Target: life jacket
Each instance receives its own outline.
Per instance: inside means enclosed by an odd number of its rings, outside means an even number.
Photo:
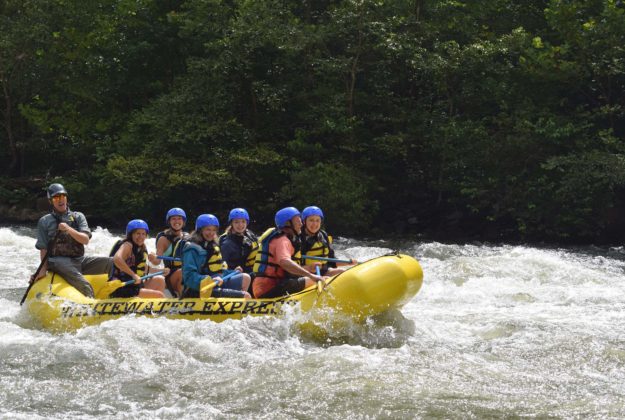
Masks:
[[[223,249],[223,243],[229,240],[234,242],[240,249],[240,257],[236,258],[234,266],[230,268],[238,266],[252,270],[254,266],[257,253],[259,248],[258,239],[252,232],[246,229],[244,232],[243,236],[232,233],[224,233],[219,238],[219,244]]]
[[[315,256],[329,258],[330,254],[332,242],[332,237],[327,234],[324,230],[319,230],[315,235],[308,235],[304,232],[302,232],[301,237],[302,255]],[[316,261],[303,258],[302,260],[302,264],[309,264]],[[321,265],[326,267],[327,263]]]
[[[219,274],[228,267],[224,262],[221,255],[220,248],[215,241],[207,242],[209,241],[204,241],[203,244],[199,244],[208,252],[206,261],[204,265],[204,269],[208,271],[209,274]]]
[[[203,265],[200,269],[201,273],[210,275],[221,274],[222,270],[227,269],[227,264],[223,261],[219,247],[215,241],[203,241],[200,243],[193,241],[180,240],[176,246],[182,250],[187,242],[188,242],[190,246],[197,246],[207,251],[206,259]]]
[[[182,252],[183,246],[178,246],[181,241],[186,240],[187,234],[183,232],[183,236],[178,236],[171,233],[166,233],[171,230],[167,228],[167,230],[159,232],[156,236],[155,241],[156,245],[161,237],[165,237],[170,243],[170,245],[163,254],[163,256],[169,256],[180,259],[180,261],[169,261],[167,260],[163,261],[165,267],[172,269],[177,269],[182,267]]]
[[[268,228],[261,236],[258,241],[259,243],[259,249],[256,255],[256,258],[254,266],[254,271],[257,277],[279,278],[270,272],[277,273],[281,267],[273,261],[273,256],[269,251],[270,241],[287,234],[280,229],[272,228]],[[290,258],[298,264],[301,264],[300,241],[298,235],[293,239],[289,238],[294,248],[294,252]],[[267,272],[268,268],[274,269]]]
[[[55,240],[50,250],[50,256],[61,256],[74,258],[75,257],[80,257],[84,255],[84,245],[75,240],[68,232],[57,231]],[[78,230],[79,226],[74,212],[68,210],[67,214],[68,218],[68,223],[73,229]],[[54,212],[51,212],[52,216],[54,217],[58,224],[63,222],[62,217]]]
[[[126,242],[130,242],[132,246],[132,251],[128,258],[125,261],[131,270],[141,277],[146,274],[147,260],[148,256],[146,248],[138,246],[128,239],[119,239],[113,246],[109,254],[110,257],[113,257],[125,241]],[[113,271],[112,278],[116,278],[125,281],[132,280],[132,277],[120,270],[118,267],[114,266]]]

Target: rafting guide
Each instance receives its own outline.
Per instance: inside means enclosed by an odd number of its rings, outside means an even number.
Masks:
[[[83,213],[70,210],[68,204],[68,194],[64,186],[58,183],[52,183],[47,190],[47,197],[51,206],[50,213],[40,218],[38,223],[36,248],[40,250],[41,267],[33,276],[31,283],[35,282],[46,275],[46,271],[49,270],[60,275],[70,284],[87,297],[95,297],[92,285],[84,278],[83,274],[93,274],[110,273],[112,266],[112,259],[107,257],[93,257],[84,255],[84,247],[90,242],[91,234],[86,218]]]

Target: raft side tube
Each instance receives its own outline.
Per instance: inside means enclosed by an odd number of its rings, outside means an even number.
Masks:
[[[326,305],[338,307],[343,312],[359,317],[380,313],[391,308],[400,308],[416,295],[422,286],[423,274],[421,266],[413,257],[403,255],[381,257],[363,264],[354,267],[335,277],[328,287],[328,295]]]

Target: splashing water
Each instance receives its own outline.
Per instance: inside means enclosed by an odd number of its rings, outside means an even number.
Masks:
[[[25,227],[0,228],[0,252],[5,256],[0,275],[0,417],[13,418],[215,418],[254,417],[262,418],[321,417],[339,418],[490,417],[624,417],[625,413],[625,285],[623,249],[541,249],[518,246],[452,245],[406,241],[397,245],[403,253],[415,256],[422,264],[425,275],[423,290],[403,309],[367,320],[364,324],[338,322],[331,310],[319,317],[292,308],[283,317],[252,317],[220,323],[130,316],[59,335],[33,328],[19,302],[28,278],[39,264],[33,230]],[[372,243],[340,238],[336,241],[338,257],[364,260],[392,251],[384,241]],[[106,229],[97,228],[87,249],[88,254],[106,255],[117,238]]]

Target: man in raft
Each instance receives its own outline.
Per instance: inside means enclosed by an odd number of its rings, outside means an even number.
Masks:
[[[298,292],[325,279],[308,271],[300,266],[300,246],[299,237],[302,227],[301,213],[295,207],[287,207],[278,211],[275,215],[275,228],[268,229],[259,239],[260,248],[257,254],[254,269],[256,276],[253,285],[253,290],[255,298],[272,298]]]
[[[60,275],[70,284],[87,297],[94,297],[94,292],[90,283],[84,278],[83,274],[108,274],[112,267],[112,258],[84,256],[84,248],[90,241],[91,233],[84,214],[80,212],[71,211],[68,206],[68,194],[62,184],[54,183],[47,188],[47,196],[52,208],[50,213],[40,218],[38,222],[36,248],[40,250],[40,257],[43,262],[40,270],[31,277],[31,283],[45,276],[48,269]]]

